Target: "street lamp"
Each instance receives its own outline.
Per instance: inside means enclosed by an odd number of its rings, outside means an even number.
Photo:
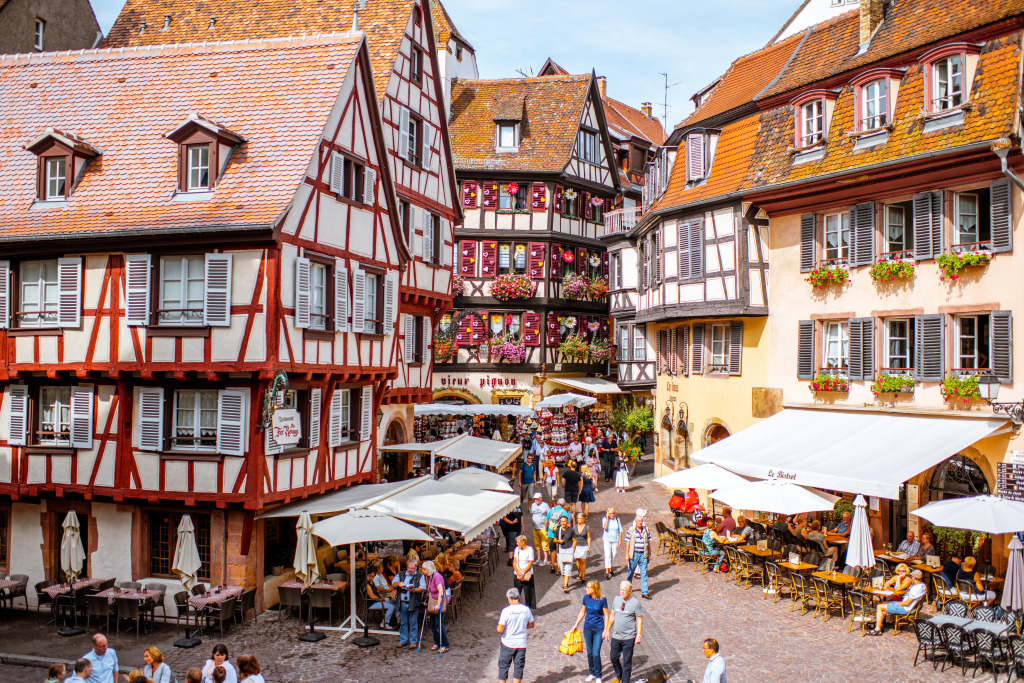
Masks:
[[[666,405],[665,409],[665,413],[662,420],[662,427],[667,430],[671,431],[672,427],[672,416],[671,418],[672,411],[671,406]]]
[[[680,434],[682,434],[684,441],[689,440],[688,419],[688,406],[685,402],[681,402],[678,414],[678,420],[677,429]]]
[[[1024,423],[1024,401],[1016,402],[996,402],[1001,384],[993,373],[989,371],[978,376],[978,395],[990,405],[994,413],[1005,413],[1013,423],[1013,430],[1016,434]]]

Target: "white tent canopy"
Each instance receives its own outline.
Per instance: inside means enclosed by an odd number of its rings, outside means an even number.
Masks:
[[[427,476],[419,478],[384,484],[365,484],[332,491],[293,502],[260,514],[257,519],[284,517],[296,517],[306,510],[312,515],[336,514],[354,508],[363,507],[426,480]]]
[[[811,487],[801,486],[788,481],[776,479],[768,479],[744,483],[740,485],[717,490],[710,494],[711,498],[718,500],[734,508],[762,511],[788,515],[832,509],[838,497]]]
[[[670,489],[681,489],[692,488],[706,490],[737,486],[748,482],[748,479],[713,464],[706,464],[695,467],[677,471],[653,480]]]
[[[467,539],[474,538],[496,521],[520,504],[519,497],[512,494],[472,489],[438,481],[426,481],[375,503],[368,509],[417,523],[435,526],[463,533]]]
[[[496,473],[474,467],[469,467],[456,470],[440,478],[439,482],[486,490],[505,492],[513,492],[513,488],[505,477]]]
[[[460,405],[437,403],[414,405],[414,415],[417,417],[435,415],[464,415],[468,416],[477,415],[511,415],[528,417],[533,415],[533,409],[527,406],[499,404],[480,404]]]
[[[426,443],[409,443],[388,445],[381,448],[385,451],[414,452],[426,452],[432,454],[432,459],[439,456],[483,465],[503,471],[522,451],[521,445],[477,437],[465,434],[443,440]]]
[[[548,379],[553,382],[570,388],[584,391],[596,394],[601,394],[624,393],[622,389],[615,383],[600,378],[588,377],[571,378],[555,377],[549,377]]]
[[[323,539],[332,546],[337,546],[374,541],[397,540],[431,541],[430,536],[421,530],[392,516],[366,509],[350,511],[321,520],[312,525],[312,534]]]
[[[597,402],[595,398],[573,393],[563,393],[550,395],[537,403],[536,408],[564,408],[568,406],[573,406],[579,408],[591,406]]]
[[[797,484],[898,500],[900,486],[910,478],[936,465],[970,445],[1007,428],[1006,418],[986,417],[936,417],[889,413],[876,410],[850,410],[790,408],[692,454],[694,460],[713,463],[740,475],[759,478],[781,477]]]

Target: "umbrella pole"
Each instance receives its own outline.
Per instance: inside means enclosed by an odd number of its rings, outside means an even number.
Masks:
[[[376,646],[380,644],[379,640],[369,635],[368,590],[363,592],[364,612],[366,619],[363,623],[363,635],[353,640],[353,644],[361,648]],[[357,625],[355,618],[355,590],[350,591],[351,599],[353,626]],[[354,590],[355,573],[354,544],[351,556],[351,561],[353,588]],[[364,565],[368,571],[368,561]]]
[[[69,637],[85,634],[85,630],[77,626],[77,613],[75,603],[75,590],[73,584],[69,594],[71,597],[71,604],[72,622],[70,626],[67,623],[67,616],[64,617],[64,627],[57,631],[58,635]]]
[[[179,648],[188,649],[196,647],[202,643],[201,639],[197,636],[193,637],[191,630],[190,623],[188,619],[187,606],[186,607],[186,625],[184,637],[175,641],[174,646]],[[199,615],[197,610],[196,615],[197,620]],[[186,600],[186,605],[188,604]]]

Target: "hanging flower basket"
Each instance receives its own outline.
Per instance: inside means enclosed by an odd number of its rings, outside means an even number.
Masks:
[[[561,288],[562,299],[583,301],[588,297],[590,289],[590,282],[585,276],[574,273],[571,273],[564,278]]]
[[[503,274],[494,279],[490,284],[490,290],[493,297],[501,301],[527,299],[533,296],[534,290],[534,282],[524,275],[510,274]]]
[[[457,297],[462,295],[463,293],[465,278],[461,274],[455,273],[452,279],[452,290],[453,296]]]
[[[913,278],[915,270],[915,264],[909,260],[884,260],[874,263],[869,270],[870,277],[877,283],[882,283],[893,282],[897,280],[908,280]]]
[[[875,396],[888,393],[901,393],[906,394],[913,393],[916,383],[912,375],[908,374],[896,375],[878,374],[871,386],[871,390]]]
[[[944,379],[940,388],[941,393],[945,402],[954,404],[960,402],[967,405],[969,399],[981,397],[978,390],[978,379],[977,375],[973,375],[965,377],[956,375],[951,375]]]
[[[849,380],[842,376],[824,373],[819,373],[810,383],[809,388],[812,393],[824,393],[828,392],[839,393],[849,393]]]
[[[941,272],[940,281],[953,280],[958,280],[964,268],[976,266],[986,266],[992,259],[992,253],[985,250],[976,250],[973,246],[971,251],[963,251],[953,254],[942,254],[936,257],[936,262]]]
[[[435,337],[433,342],[434,360],[441,363],[448,363],[454,360],[457,350],[454,339],[449,337]]]
[[[613,357],[614,349],[610,341],[611,340],[603,339],[591,343],[589,351],[590,357],[592,361],[601,363],[609,361]]]
[[[527,351],[523,341],[497,335],[490,339],[490,349],[492,360],[499,357],[508,363],[523,363],[526,359]]]
[[[849,271],[845,265],[823,265],[812,270],[806,279],[816,289],[823,289],[827,286],[832,285],[837,285],[841,286],[847,282],[849,278]]]
[[[562,340],[559,349],[564,357],[569,360],[573,360],[579,362],[584,361],[589,352],[590,346],[586,341],[582,334],[574,334]]]
[[[608,296],[609,290],[608,282],[604,278],[596,277],[590,282],[589,289],[589,293],[591,300],[598,301]]]

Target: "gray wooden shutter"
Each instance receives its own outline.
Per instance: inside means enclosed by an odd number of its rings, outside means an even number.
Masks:
[[[164,436],[164,389],[157,387],[141,387],[137,389],[138,417],[138,448],[143,451],[158,452],[163,450]]]
[[[10,289],[11,278],[10,275],[10,262],[3,259],[0,263],[0,329],[5,329],[9,326],[11,302]]]
[[[27,437],[29,413],[29,395],[27,385],[10,385],[9,389],[10,397],[8,442],[9,446],[25,446],[27,442]]]
[[[93,444],[93,419],[94,385],[87,385],[71,386],[70,411],[71,422],[70,429],[70,440],[73,448],[91,449]]]
[[[815,374],[815,322],[812,320],[800,320],[799,325],[797,359],[797,375],[798,379],[813,379]]]
[[[348,270],[341,259],[336,259],[334,274],[334,323],[335,331],[348,331],[349,327],[348,319],[349,315],[348,278]]]
[[[1012,353],[1013,349],[1012,326],[1012,315],[1010,311],[991,311],[990,338],[990,368],[1000,382],[1012,384],[1013,376]]]
[[[656,232],[652,234],[652,247],[653,269],[653,281],[655,285],[660,284],[662,279],[662,251],[660,243],[660,235]]]
[[[353,266],[352,271],[352,332],[363,333],[364,331],[366,312],[365,306],[366,302],[366,273],[357,266]]]
[[[875,226],[875,204],[870,202],[853,206],[850,211],[852,224],[851,229],[852,242],[850,250],[849,266],[856,266],[872,265],[874,258]]]
[[[662,358],[662,339],[663,333],[659,330],[655,336],[655,371],[659,374],[663,373],[665,369]]]
[[[82,292],[82,259],[78,257],[58,258],[58,323],[59,327],[77,328],[81,326]]]
[[[913,199],[913,207],[915,260],[935,258],[943,252],[943,195],[941,191],[914,194]]]
[[[310,395],[309,432],[309,448],[318,448],[320,444],[321,428],[322,390],[320,387],[311,389]]]
[[[932,315],[919,315],[915,317],[915,378],[919,381],[926,381],[937,382],[942,381],[944,374],[944,314],[934,314]]]
[[[342,421],[343,399],[343,391],[349,391],[338,388],[334,388],[331,399],[329,414],[328,446],[332,448],[338,446],[342,443]]]
[[[384,300],[383,304],[382,325],[382,333],[386,335],[394,335],[397,318],[398,288],[398,278],[397,273],[390,272],[385,275],[384,281],[383,294]]]
[[[681,338],[677,350],[679,358],[680,372],[684,377],[690,375],[689,360],[690,326],[684,326],[680,331]]]
[[[990,210],[991,242],[992,252],[1008,252],[1012,250],[1013,229],[1012,214],[1012,203],[1009,179],[1004,178],[991,182],[990,187]]]
[[[868,317],[861,319],[861,331],[862,337],[861,358],[861,362],[863,377],[864,381],[873,381],[875,373],[875,343],[874,318]]]
[[[691,373],[695,375],[704,375],[704,324],[694,324],[692,327],[692,347],[691,356],[692,362],[691,369]]]
[[[734,321],[730,323],[730,344],[729,375],[741,375],[741,364],[743,337],[743,321]]]
[[[673,329],[670,334],[670,343],[668,351],[669,359],[670,371],[672,375],[678,375],[678,330]]]
[[[678,275],[679,279],[686,279],[690,277],[690,256],[689,258],[690,245],[689,238],[690,234],[689,221],[678,221],[678,242],[677,246],[678,260]]]
[[[231,390],[219,390],[218,395],[218,406],[216,446],[216,450],[219,454],[230,455],[245,455],[246,413],[246,392]]]
[[[849,355],[848,368],[848,375],[850,380],[863,380],[862,355],[862,334],[861,319],[856,318],[852,318],[847,320],[848,326],[848,351]]]
[[[295,327],[301,329],[309,328],[311,323],[311,263],[308,258],[300,257],[296,259],[295,278]]]
[[[408,134],[411,118],[409,109],[405,107],[400,107],[399,112],[398,150],[399,156],[405,160],[409,160],[410,152],[410,139]]]
[[[150,290],[151,268],[151,256],[147,254],[130,254],[125,257],[126,280],[126,323],[130,326],[145,326],[149,324],[151,295]]]
[[[204,308],[204,324],[208,326],[231,326],[231,291],[232,269],[232,255],[223,253],[207,253],[205,259]]]
[[[376,172],[374,169],[367,167],[364,170],[364,184],[362,196],[362,203],[369,206],[375,204]]]
[[[701,133],[688,135],[686,144],[687,166],[687,180],[694,181],[704,178],[705,156],[704,135]]]
[[[362,387],[361,396],[360,423],[360,441],[366,442],[370,440],[372,436],[372,423],[373,417],[372,410],[373,400],[372,396],[373,392],[372,385]]]
[[[422,363],[427,364],[431,363],[430,356],[430,349],[432,333],[432,322],[430,317],[426,316],[421,319],[422,329]]]
[[[800,233],[800,272],[809,272],[814,268],[815,262],[815,238],[816,214],[805,214],[801,216]]]
[[[932,252],[935,257],[943,253],[944,243],[944,210],[943,205],[944,199],[944,195],[942,191],[936,191],[931,193],[930,201],[931,227],[930,235]]]
[[[704,222],[702,218],[690,220],[689,232],[690,260],[690,270],[689,277],[694,278],[698,278],[702,276],[703,270],[703,250]]]
[[[410,314],[403,314],[404,319],[403,323],[404,345],[403,343],[404,361],[407,364],[411,364],[414,359],[414,331],[415,317]]]
[[[344,186],[344,159],[341,154],[332,151],[330,155],[329,184],[331,192],[339,195],[342,194]]]

